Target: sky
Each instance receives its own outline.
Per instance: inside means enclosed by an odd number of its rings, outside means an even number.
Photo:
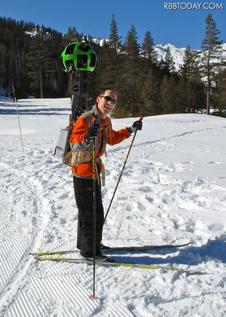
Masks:
[[[226,42],[226,0],[194,0],[182,1],[180,0],[172,2],[159,0],[116,0],[112,1],[96,0],[86,0],[82,1],[74,0],[41,0],[37,1],[27,0],[16,0],[10,1],[0,0],[0,17],[7,17],[50,27],[62,33],[67,33],[68,27],[75,27],[78,32],[91,35],[95,38],[108,38],[110,30],[110,24],[114,13],[118,26],[119,34],[124,41],[129,30],[133,24],[137,30],[138,40],[141,44],[146,31],[150,31],[155,44],[166,44],[170,43],[178,47],[185,47],[189,46],[198,50],[205,35],[206,24],[205,19],[210,12],[213,16],[217,27],[220,31],[220,39]]]

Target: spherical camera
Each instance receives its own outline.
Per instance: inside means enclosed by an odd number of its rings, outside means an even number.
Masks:
[[[85,42],[73,41],[75,42],[72,42],[68,45],[66,47],[63,51],[61,55],[62,60],[65,72],[69,72],[82,71],[91,72],[95,69],[97,60],[97,57],[95,52],[90,46],[90,45]]]

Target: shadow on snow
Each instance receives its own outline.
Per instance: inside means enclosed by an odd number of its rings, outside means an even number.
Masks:
[[[117,252],[117,255],[111,257],[115,260],[123,262],[130,263],[153,265],[161,265],[165,264],[170,265],[176,265],[180,264],[187,265],[197,265],[208,261],[212,261],[217,262],[226,263],[226,235],[222,235],[214,240],[208,240],[207,244],[199,247],[195,247],[189,246],[182,249],[177,248],[168,250],[153,250],[148,252],[144,257],[141,252],[141,256],[137,256],[138,252],[131,252],[131,256],[118,256],[119,255],[123,255],[123,252]],[[174,253],[178,250],[177,255],[170,255],[170,253]],[[164,257],[156,257],[156,255],[164,255]]]
[[[19,115],[66,115],[68,114],[70,110],[67,108],[44,108],[46,107],[35,109],[30,109],[30,107],[29,105],[29,109],[19,109]],[[0,109],[0,115],[16,115],[17,113],[17,109],[13,108],[15,109]],[[35,107],[34,105],[33,107]]]

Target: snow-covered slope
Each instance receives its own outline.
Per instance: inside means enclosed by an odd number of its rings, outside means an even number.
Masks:
[[[167,51],[168,48],[170,52],[173,60],[174,62],[175,70],[177,71],[179,70],[181,65],[183,65],[184,61],[185,52],[186,48],[178,48],[171,44],[167,44],[163,45],[159,44],[160,45],[155,45],[155,49],[157,53],[158,58],[159,62],[161,59],[165,60],[165,59]],[[225,61],[226,59],[226,43],[224,43],[223,42],[222,47],[223,52],[222,57]],[[200,59],[202,56],[202,54],[200,54]],[[199,53],[202,51],[198,51]]]
[[[0,171],[0,316],[14,317],[67,316],[128,317],[161,316],[190,316],[221,317],[226,315],[226,152],[225,148],[226,130],[226,120],[218,117],[193,114],[164,115],[144,118],[144,129],[138,132],[129,160],[104,230],[104,243],[113,246],[126,245],[161,244],[190,241],[193,243],[186,248],[133,254],[125,253],[113,255],[118,259],[148,264],[171,265],[187,269],[188,273],[159,270],[155,271],[125,268],[111,268],[97,267],[96,278],[97,300],[92,300],[88,297],[92,292],[92,267],[85,264],[38,262],[28,253],[36,250],[51,249],[73,249],[76,245],[77,210],[74,200],[71,174],[69,169],[54,158],[53,153],[59,130],[68,124],[69,99],[19,100],[20,122],[23,135],[24,154],[21,148],[15,105],[5,100],[0,102]],[[127,152],[131,138],[116,146],[108,148],[108,156],[104,159],[106,168],[106,185],[103,189],[103,201],[106,210],[109,203]],[[132,124],[133,118],[113,120],[113,127],[117,129]],[[201,274],[189,274],[189,270],[199,272]],[[73,257],[80,257],[76,251]]]
[[[178,48],[171,44],[167,44],[163,45],[159,44],[160,45],[155,45],[155,49],[158,57],[158,61],[165,60],[167,52],[167,50],[168,48],[170,52],[174,62],[176,71],[178,71],[181,65],[183,65],[184,55],[185,57],[185,52],[186,48]]]

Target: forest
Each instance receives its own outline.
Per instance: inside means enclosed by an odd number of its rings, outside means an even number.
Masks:
[[[223,58],[224,46],[220,38],[220,31],[217,27],[213,17],[210,13],[206,18],[205,37],[200,45],[200,51],[187,47],[185,53],[183,64],[177,72],[169,49],[164,60],[158,58],[151,32],[147,31],[144,35],[142,43],[138,43],[136,28],[133,24],[124,39],[120,36],[116,19],[113,14],[109,27],[109,38],[103,41],[97,41],[90,36],[78,33],[75,27],[69,27],[67,34],[63,34],[51,28],[22,21],[16,21],[10,18],[0,17],[0,88],[3,88],[8,96],[15,95],[16,99],[32,97],[41,98],[71,97],[71,84],[70,77],[64,71],[61,59],[61,54],[66,45],[75,40],[81,40],[85,38],[96,51],[98,59],[95,71],[89,74],[89,83],[88,87],[90,100],[95,104],[95,98],[99,91],[106,88],[111,88],[117,90],[119,98],[119,106],[114,114],[115,117],[136,116],[141,114],[145,116],[172,113],[197,112],[214,113],[225,117],[226,103],[226,62]]]

